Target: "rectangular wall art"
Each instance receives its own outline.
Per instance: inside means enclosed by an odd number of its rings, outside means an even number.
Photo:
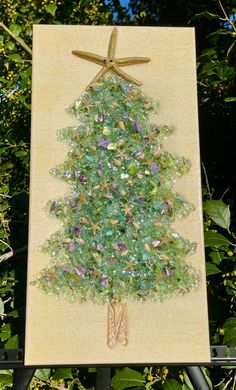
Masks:
[[[193,363],[210,361],[203,235],[197,107],[194,29],[190,28],[125,27],[101,26],[57,26],[35,25],[34,29],[30,211],[25,365],[79,365],[149,363]]]

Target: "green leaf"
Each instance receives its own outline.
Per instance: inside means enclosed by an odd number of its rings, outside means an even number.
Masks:
[[[223,100],[226,102],[231,102],[236,101],[236,97],[228,97]]]
[[[186,370],[183,370],[184,378],[185,381],[187,386],[188,390],[194,390],[194,389],[187,373]]]
[[[209,386],[210,390],[213,390],[213,385],[209,376],[209,372],[207,368],[202,366],[200,367],[202,372],[203,372],[205,378]]]
[[[8,339],[5,345],[4,346],[5,349],[17,349],[19,346],[18,340],[18,336],[17,334]]]
[[[231,35],[231,32],[225,29],[221,28],[207,35],[207,38],[214,36],[221,35]]]
[[[4,304],[1,298],[0,299],[0,314],[4,314]]]
[[[236,317],[229,317],[225,322],[223,327],[225,332],[224,335],[223,344],[227,345],[228,346],[236,346]]]
[[[15,318],[19,317],[19,315],[18,310],[14,310],[12,311],[7,314],[9,316],[7,317],[11,317]]]
[[[230,225],[230,214],[229,205],[227,205],[221,200],[208,200],[203,203],[203,208],[204,210],[215,223],[221,227],[224,228],[228,230]]]
[[[217,247],[228,247],[231,243],[228,239],[221,234],[210,231],[205,231],[204,234],[205,247]]]
[[[215,64],[210,62],[211,63],[207,62],[202,68],[200,74],[201,75],[205,75],[209,76],[217,74],[216,73],[216,68]]]
[[[9,57],[12,61],[17,62],[21,62],[22,60],[22,58],[19,54],[15,53],[14,54],[10,54]]]
[[[212,49],[205,49],[198,58],[198,62],[199,60],[201,64],[206,63],[211,60],[217,59],[217,53],[215,49],[211,48]]]
[[[15,152],[15,156],[18,157],[23,157],[29,154],[28,153],[28,152],[24,150],[19,150]]]
[[[15,43],[11,41],[10,41],[6,43],[5,46],[7,48],[10,50],[13,50],[15,47]]]
[[[141,373],[132,369],[128,368],[125,368],[121,370],[117,370],[116,373],[112,379],[111,383],[114,389],[115,390],[121,390],[125,389],[129,387],[140,386],[144,385],[145,381]]]
[[[209,262],[206,262],[206,272],[207,276],[210,275],[220,273],[221,271],[216,265]]]
[[[72,373],[72,369],[70,368],[58,368],[53,375],[52,379],[55,380],[66,379],[64,378],[69,379],[67,378],[71,379],[73,378]]]
[[[230,46],[227,51],[227,57],[230,57],[234,52],[236,48],[236,41],[233,41],[233,42]]]
[[[9,26],[9,30],[14,33],[14,34],[18,36],[22,30],[21,26],[17,24],[12,24]]]
[[[10,370],[0,370],[0,390],[5,390],[6,388],[6,386],[10,386],[9,387],[13,384],[13,378],[12,374]]]
[[[57,9],[57,6],[54,4],[50,4],[46,6],[45,5],[45,10],[53,16],[55,16],[55,13]]]
[[[88,369],[88,373],[96,373],[97,372],[97,368],[95,367],[89,367]]]
[[[209,255],[213,261],[213,263],[217,264],[217,265],[221,263],[221,261],[225,258],[224,253],[216,250],[217,251],[211,251],[209,254]]]
[[[47,381],[49,379],[51,372],[51,370],[49,369],[37,369],[35,372],[34,376],[39,379],[43,381]]]
[[[1,327],[0,339],[3,341],[8,340],[11,336],[11,327],[9,323],[5,324]]]
[[[168,380],[167,380],[163,386],[163,390],[182,390],[182,385],[174,379],[170,379]]]
[[[210,11],[205,10],[205,11],[194,15],[191,19],[190,21],[191,21],[201,18],[207,18],[208,20],[221,19],[219,15],[208,12]]]

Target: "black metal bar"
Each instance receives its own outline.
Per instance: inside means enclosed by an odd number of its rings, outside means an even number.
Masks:
[[[24,367],[23,362],[23,349],[0,349],[0,369],[14,369]]]
[[[212,355],[210,364],[209,362],[194,363],[192,362],[189,364],[196,366],[221,366],[225,365],[232,366],[236,366],[236,347],[218,346],[211,346],[211,353]],[[0,349],[0,369],[10,369],[25,368],[23,358],[23,349]],[[184,363],[179,362],[178,364],[174,363],[170,363],[162,362],[161,365],[174,366],[186,366],[186,362]],[[59,364],[61,365],[54,365],[54,367],[78,367],[78,364],[74,365],[70,365],[66,364],[65,365]],[[27,368],[33,368],[35,369],[41,367],[45,368],[50,366],[46,365],[34,367],[33,365]],[[119,367],[132,366],[132,364],[123,362],[125,363],[119,365]],[[100,365],[90,365],[90,367],[96,367],[101,368],[105,365]],[[154,365],[153,361],[152,363],[145,362],[145,365],[153,366]],[[143,366],[144,363],[137,364],[136,362],[135,366]],[[85,364],[81,364],[80,367],[89,367]],[[108,366],[113,367],[113,366],[117,367],[117,364],[111,364]]]
[[[96,385],[96,390],[110,390],[111,374],[111,368],[105,367],[107,368],[97,368]]]
[[[21,368],[15,370],[13,380],[13,386],[12,390],[27,390],[29,386],[35,371],[35,369],[29,368]]]
[[[200,367],[196,366],[187,366],[186,369],[187,372],[192,385],[193,385],[194,389],[199,390],[210,390],[210,388]]]

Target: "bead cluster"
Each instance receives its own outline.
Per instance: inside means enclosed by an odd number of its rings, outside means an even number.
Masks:
[[[171,224],[175,218],[182,218],[194,209],[193,205],[172,190],[174,178],[187,173],[191,166],[190,161],[163,150],[161,143],[164,138],[173,132],[173,128],[163,125],[156,126],[151,119],[157,115],[157,105],[143,95],[141,89],[114,75],[108,74],[95,85],[71,106],[69,110],[77,119],[77,125],[59,131],[58,139],[68,142],[69,147],[68,158],[64,163],[51,170],[51,174],[68,182],[72,190],[62,198],[50,201],[47,206],[48,213],[61,220],[62,224],[61,230],[51,235],[42,248],[52,259],[48,267],[35,277],[33,282],[47,294],[56,294],[71,300],[92,300],[98,303],[126,297],[138,300],[157,299],[162,300],[171,296],[184,294],[199,283],[199,272],[186,262],[185,258],[196,250],[196,244],[182,238],[172,229]]]

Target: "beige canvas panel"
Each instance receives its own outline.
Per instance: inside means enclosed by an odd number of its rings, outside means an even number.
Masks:
[[[131,66],[123,69],[135,78],[143,82],[143,91],[149,96],[160,101],[160,110],[159,123],[174,125],[176,130],[173,136],[165,140],[165,149],[192,160],[192,171],[176,181],[175,186],[178,191],[196,206],[196,211],[174,225],[175,230],[186,238],[199,243],[197,253],[189,258],[195,267],[201,270],[201,284],[199,288],[184,296],[176,297],[163,302],[128,303],[129,341],[126,347],[118,346],[111,350],[106,346],[107,328],[107,305],[98,305],[91,303],[69,303],[62,299],[47,296],[30,284],[30,280],[50,262],[50,257],[39,251],[39,247],[54,232],[61,226],[58,220],[49,218],[43,210],[47,201],[64,195],[70,189],[63,181],[51,176],[49,170],[65,160],[68,149],[66,144],[57,140],[56,136],[57,130],[73,124],[75,119],[66,112],[66,108],[83,93],[86,87],[100,69],[99,65],[85,61],[71,54],[72,50],[83,50],[106,56],[112,26],[61,26],[35,25],[33,44],[33,78],[30,213],[26,332],[25,365],[84,364],[135,363],[210,362],[204,252],[202,225],[202,217],[198,125],[196,85],[195,44],[194,32],[193,28],[119,27],[115,57],[142,56],[151,58],[151,63]]]

